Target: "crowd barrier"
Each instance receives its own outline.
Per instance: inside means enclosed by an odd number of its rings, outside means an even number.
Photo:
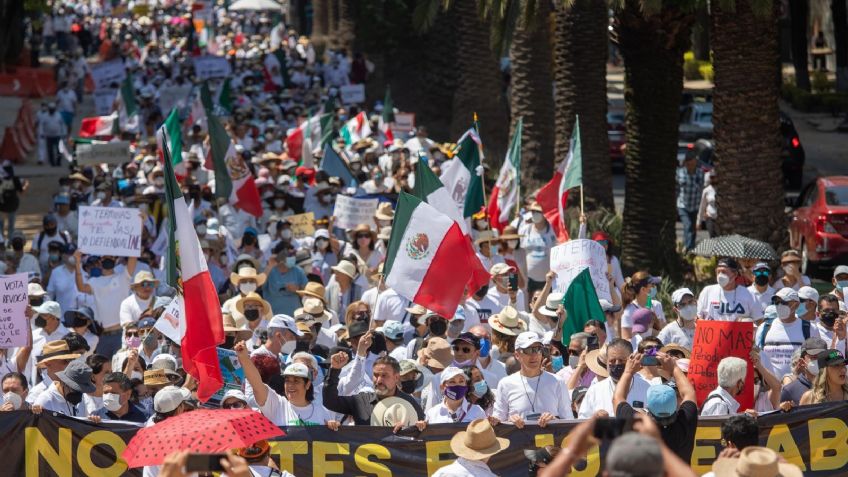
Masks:
[[[0,110],[4,111],[3,120],[4,124],[0,124],[2,131],[2,142],[0,142],[0,159],[6,159],[16,162],[22,162],[26,157],[37,145],[37,135],[35,127],[35,115],[31,101],[27,99],[11,98],[2,98]],[[16,110],[16,113],[11,113]]]
[[[339,475],[424,477],[455,459],[450,450],[450,438],[466,426],[458,424],[430,425],[424,432],[405,435],[393,435],[388,428],[367,426],[345,427],[335,432],[323,427],[284,427],[287,436],[272,442],[272,456],[279,464],[299,477],[313,477]],[[31,477],[40,476],[89,476],[108,477],[124,475],[141,476],[140,469],[128,469],[119,456],[139,427],[125,423],[95,423],[46,412],[39,416],[23,411],[0,413],[0,453],[6,461],[0,468],[0,475]],[[788,413],[773,413],[759,417],[760,443],[781,453],[786,460],[799,466],[807,476],[848,475],[848,402],[799,407]],[[499,436],[510,439],[509,449],[495,456],[489,463],[495,473],[502,476],[527,476],[527,462],[522,451],[548,445],[562,445],[566,435],[580,421],[569,421],[550,425],[543,429],[533,425],[518,429],[509,425],[499,425],[496,429]],[[707,472],[721,449],[720,434],[721,418],[704,418],[698,424],[691,464],[699,474]],[[608,445],[603,443],[591,449],[586,460],[580,462],[571,475],[581,477],[599,475]]]

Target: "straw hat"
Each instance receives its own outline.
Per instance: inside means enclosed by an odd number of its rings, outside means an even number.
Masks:
[[[235,333],[236,342],[250,339],[253,335],[253,332],[251,330],[247,330],[237,327],[234,319],[231,314],[227,313],[222,315],[223,317],[223,329],[225,333]]]
[[[503,228],[503,233],[499,236],[500,240],[519,240],[522,236],[518,234],[517,228],[513,226],[507,226]]]
[[[586,356],[586,363],[589,369],[598,376],[605,377],[609,377],[609,373],[606,367],[606,344],[602,347],[588,352]]]
[[[458,456],[473,461],[479,461],[487,459],[509,447],[509,440],[504,438],[497,437],[493,428],[487,419],[477,419],[469,423],[466,431],[459,432],[452,437],[450,443],[451,450]]]
[[[54,340],[46,343],[42,350],[42,354],[37,357],[37,367],[43,367],[47,362],[58,360],[72,360],[80,357],[82,355],[78,353],[71,353],[68,345],[65,340]]]
[[[669,344],[664,346],[660,349],[661,352],[668,353],[671,351],[676,351],[682,353],[685,359],[689,359],[691,355],[691,351],[682,346],[678,344],[674,343]]]
[[[377,236],[378,239],[383,240],[390,240],[391,236],[392,228],[392,226],[385,226],[381,228]]]
[[[269,317],[272,313],[271,305],[255,292],[252,292],[240,298],[235,302],[235,308],[239,313],[244,314],[245,305],[249,302],[258,302],[262,307],[260,314],[260,318]]]
[[[307,314],[313,317],[318,317],[315,315],[320,315],[323,322],[330,320],[332,316],[325,308],[323,300],[312,297],[303,299],[303,306],[294,311],[294,316],[297,317],[301,315]]]
[[[497,314],[492,315],[489,319],[489,324],[491,328],[505,335],[515,336],[526,330],[526,324],[519,318],[518,311],[514,308],[510,306],[506,306]]]
[[[258,288],[262,286],[266,280],[266,275],[263,273],[257,273],[256,269],[252,267],[243,267],[236,273],[231,273],[230,278],[230,282],[237,288],[241,281],[248,280],[255,280]]]
[[[475,245],[480,245],[481,243],[488,242],[496,241],[500,240],[496,232],[492,230],[484,230],[479,232],[477,239],[475,241]]]
[[[145,386],[166,386],[172,384],[168,377],[164,369],[151,369],[144,371],[143,380]]]
[[[370,226],[366,224],[358,224],[355,228],[348,232],[352,241],[355,241],[356,237],[359,233],[367,233],[371,235],[372,241],[376,240],[377,236],[376,231],[372,230]]]
[[[375,213],[375,217],[379,220],[393,220],[394,216],[394,211],[390,203],[386,202],[383,202],[379,204]]]
[[[325,295],[326,291],[324,286],[320,283],[316,282],[307,282],[303,290],[297,290],[295,293],[301,297],[302,300],[305,297],[313,297],[319,299],[323,302],[325,302]]]
[[[398,397],[392,396],[380,400],[374,407],[372,411],[370,422],[371,426],[380,426],[393,427],[397,424],[402,423],[404,427],[413,425],[418,421],[416,409],[407,401]]]
[[[439,369],[446,369],[453,361],[453,357],[450,344],[445,339],[437,337],[429,338],[426,349],[425,347],[427,360],[424,365]]]
[[[150,271],[143,270],[136,273],[134,277],[133,282],[130,286],[136,286],[146,281],[150,282],[154,282],[156,284],[153,286],[158,286],[159,282]]]
[[[804,474],[798,467],[792,464],[779,462],[779,455],[772,449],[757,446],[745,447],[736,458],[720,458],[713,463],[712,470],[716,477],[800,477]]]
[[[338,272],[347,276],[351,278],[351,279],[355,279],[357,274],[356,267],[353,263],[347,260],[342,260],[335,266],[331,267],[331,270]]]

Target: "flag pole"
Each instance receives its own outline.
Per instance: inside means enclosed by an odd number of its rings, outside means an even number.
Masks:
[[[582,181],[581,180],[580,189],[580,204],[581,216],[585,215],[584,214],[584,198]]]
[[[476,111],[473,114],[473,122],[474,128],[477,134],[480,139],[481,144],[478,144],[478,149],[480,160],[480,168],[484,167],[482,163],[484,158],[482,148],[482,139],[479,132],[478,117]],[[485,183],[485,173],[481,173],[480,177],[482,188],[482,192],[484,204],[484,209],[488,209],[486,190]]]

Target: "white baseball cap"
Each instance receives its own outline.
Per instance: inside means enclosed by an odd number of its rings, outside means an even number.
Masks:
[[[52,301],[45,301],[42,305],[32,308],[34,312],[40,314],[44,314],[53,316],[61,319],[62,316],[61,307],[58,302]]]
[[[283,314],[279,314],[273,316],[269,322],[268,328],[277,328],[286,329],[290,331],[299,337],[303,337],[304,333],[298,329],[295,320],[291,316]]]
[[[530,331],[525,331],[518,335],[515,341],[515,349],[520,350],[526,349],[530,347],[536,343],[542,344],[542,340],[537,333]]]
[[[817,302],[819,301],[819,294],[817,290],[809,286],[802,286],[798,291],[798,297],[802,300],[813,300]]]
[[[449,366],[442,371],[440,377],[440,385],[445,383],[454,377],[460,375],[465,375],[463,370],[455,366]]]
[[[154,410],[159,413],[167,413],[175,410],[182,403],[190,399],[191,397],[191,392],[185,388],[174,386],[166,386],[157,392],[154,398]]]
[[[680,288],[676,290],[672,293],[672,300],[673,304],[679,304],[685,296],[689,295],[694,297],[694,293],[688,288]]]
[[[385,321],[383,325],[376,328],[375,331],[380,332],[388,339],[393,340],[397,340],[403,337],[403,326],[401,322],[394,320],[389,321]]]
[[[311,380],[311,374],[309,368],[305,365],[301,363],[293,363],[286,367],[283,373],[283,376],[294,376],[303,378]]]
[[[774,296],[784,301],[800,301],[798,292],[789,287],[785,287],[776,292]]]

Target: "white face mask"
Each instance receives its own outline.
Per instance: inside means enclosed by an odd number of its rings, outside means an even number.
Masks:
[[[487,229],[488,227],[488,223],[485,219],[481,219],[476,221],[476,226],[477,224],[478,229]]]
[[[788,263],[782,267],[783,270],[786,275],[795,275],[797,268],[796,264],[792,263]]]
[[[11,391],[6,393],[2,396],[3,398],[2,403],[11,403],[14,410],[20,409],[23,401],[19,395]]]
[[[137,371],[133,371],[130,375],[130,379],[137,379],[141,380],[143,379],[143,375],[141,372]]]
[[[97,199],[102,201],[105,200],[106,196],[106,193],[104,192],[99,192],[95,195]]]
[[[274,207],[277,208],[283,208],[285,205],[285,200],[281,199],[275,199],[274,202]]]
[[[325,239],[320,239],[315,241],[318,249],[321,250],[325,250],[329,247],[329,242]]]
[[[290,240],[292,237],[292,233],[291,229],[285,229],[281,231],[281,238],[285,239],[286,240]]]
[[[490,245],[490,254],[493,256],[498,254],[498,246],[496,245]]]
[[[519,244],[519,240],[511,240],[507,241],[507,244],[510,249],[517,249],[517,248]]]
[[[679,308],[679,316],[686,321],[691,321],[695,319],[697,312],[697,308],[695,304],[691,304]]]
[[[532,213],[532,221],[535,223],[542,223],[545,219],[544,215],[541,212],[535,211],[533,212]]]
[[[726,287],[730,282],[730,276],[726,274],[718,274],[717,279],[717,283],[722,287]]]
[[[239,285],[239,291],[244,295],[246,295],[256,290],[257,286],[256,283],[250,282],[245,282],[240,284]]]
[[[790,315],[791,314],[791,310],[788,305],[782,304],[780,304],[776,306],[776,308],[777,314],[779,319],[783,320],[787,319]]]
[[[157,187],[162,187],[164,184],[164,178],[160,177],[156,177],[153,181],[153,184]]]
[[[815,376],[818,374],[819,370],[818,364],[817,360],[813,359],[813,360],[809,361],[806,365],[807,372]]]
[[[296,347],[296,340],[292,340],[290,341],[285,342],[281,348],[281,353],[288,355],[292,354],[294,351]]]
[[[115,393],[105,393],[103,396],[103,403],[105,408],[110,411],[114,412],[121,408],[120,395]]]

